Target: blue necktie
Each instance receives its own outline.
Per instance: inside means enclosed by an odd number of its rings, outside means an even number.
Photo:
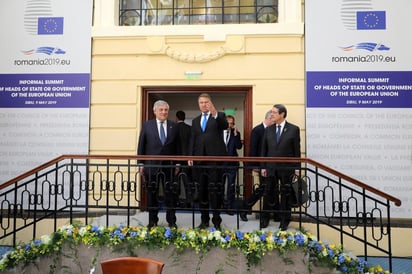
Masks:
[[[165,129],[164,131],[163,123],[165,122],[161,121],[160,124],[160,139],[163,145],[164,143],[165,145],[166,140]]]
[[[206,127],[207,123],[207,118],[208,114],[206,113],[204,113],[203,116],[204,116],[201,126],[203,132],[205,132]]]
[[[281,134],[281,125],[277,125],[276,140],[277,143],[279,143]]]

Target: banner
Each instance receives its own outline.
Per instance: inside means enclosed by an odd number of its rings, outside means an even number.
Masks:
[[[338,1],[322,0],[305,0],[306,80],[307,156],[335,169],[360,180],[373,187],[398,198],[403,202],[401,207],[393,206],[391,210],[392,217],[410,218],[412,210],[412,200],[409,194],[412,190],[412,59],[410,52],[412,35],[407,26],[412,8],[412,1],[406,0],[385,1],[381,0],[342,0]]]
[[[0,50],[1,61],[0,66],[0,127],[1,131],[0,148],[0,184],[62,154],[74,153],[87,154],[89,150],[89,121],[92,7],[92,0],[67,0],[55,1],[49,0],[29,1],[2,0],[0,4],[1,41]]]

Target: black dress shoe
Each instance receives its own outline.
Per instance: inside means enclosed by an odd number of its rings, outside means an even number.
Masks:
[[[235,213],[234,210],[228,209],[227,211],[226,209],[226,214],[231,215],[229,216],[234,216]]]
[[[248,221],[247,214],[246,212],[240,212],[239,214],[240,218],[242,221],[247,222]]]
[[[152,227],[157,226],[157,223],[153,222],[149,222],[149,225],[148,223],[147,228],[151,229]]]
[[[205,223],[203,222],[196,228],[201,229],[207,229],[209,227],[209,223]]]
[[[281,222],[279,228],[281,230],[286,231],[288,228],[289,222]]]
[[[217,230],[221,230],[221,225],[219,224],[214,224],[214,228]]]
[[[265,228],[268,227],[269,223],[269,219],[267,218],[263,218],[265,219],[261,219],[260,222],[260,226],[261,228]]]

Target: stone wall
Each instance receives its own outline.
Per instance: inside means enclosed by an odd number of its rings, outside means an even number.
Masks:
[[[213,248],[206,254],[196,254],[193,250],[179,251],[173,247],[169,247],[163,250],[158,249],[154,250],[150,250],[146,248],[142,248],[134,250],[135,255],[141,257],[147,257],[161,261],[165,263],[163,274],[174,274],[178,273],[191,274],[213,274],[218,273],[233,274],[260,273],[283,274],[290,274],[295,273],[304,274],[314,273],[319,274],[336,273],[332,269],[316,266],[308,261],[309,259],[302,250],[297,250],[291,251],[285,254],[281,254],[277,251],[270,252],[265,255],[258,265],[253,265],[248,268],[246,257],[236,249],[230,249],[226,250],[219,248]],[[60,255],[52,257],[45,257],[33,263],[23,266],[19,266],[12,270],[2,273],[9,274],[21,273],[28,274],[41,274],[45,273],[68,274],[102,274],[100,262],[105,259],[130,255],[125,252],[115,253],[106,248],[99,250],[85,246],[79,246],[78,250],[65,247]],[[95,266],[93,271],[93,261],[96,261]]]

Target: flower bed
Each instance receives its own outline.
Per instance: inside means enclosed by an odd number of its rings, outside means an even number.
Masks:
[[[312,266],[321,265],[335,269],[342,273],[390,273],[382,270],[380,266],[369,266],[366,262],[351,255],[341,247],[324,243],[318,240],[308,232],[270,231],[263,231],[259,230],[247,233],[236,230],[217,231],[213,227],[209,230],[189,229],[174,229],[163,227],[155,227],[151,229],[135,226],[114,226],[110,227],[84,226],[74,224],[61,227],[53,234],[44,236],[28,243],[19,245],[13,250],[5,254],[0,261],[0,270],[8,270],[30,264],[43,257],[54,258],[50,264],[49,273],[56,273],[58,257],[67,254],[67,249],[75,250],[82,246],[96,249],[95,255],[88,257],[87,273],[93,273],[99,263],[98,259],[102,248],[109,248],[111,252],[119,252],[136,257],[138,248],[145,248],[149,250],[164,250],[171,247],[182,254],[188,250],[194,250],[198,257],[204,256],[211,249],[235,250],[245,257],[245,269],[249,270],[262,262],[265,255],[278,251],[281,256],[295,250],[300,250],[307,257],[309,273]]]

